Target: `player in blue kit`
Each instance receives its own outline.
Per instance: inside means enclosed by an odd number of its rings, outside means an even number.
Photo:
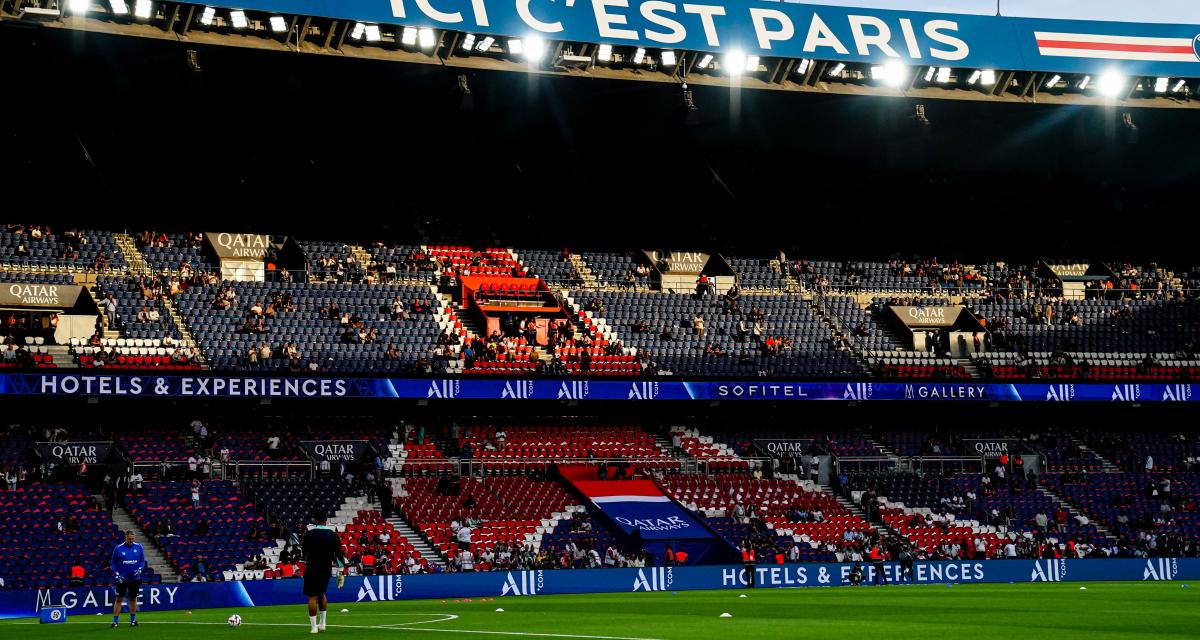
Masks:
[[[146,566],[144,551],[141,545],[134,542],[135,536],[133,529],[125,532],[125,542],[119,545],[113,550],[109,566],[114,576],[115,601],[112,628],[118,628],[123,598],[127,598],[129,603],[130,619],[130,626],[139,626],[136,618],[137,606],[137,598],[140,592],[142,573]]]

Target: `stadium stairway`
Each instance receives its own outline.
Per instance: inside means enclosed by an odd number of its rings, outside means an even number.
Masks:
[[[394,515],[386,521],[394,527],[400,536],[404,537],[420,554],[430,562],[444,568],[446,567],[445,559],[440,552],[429,544],[427,539],[417,531],[394,510]],[[391,478],[392,492],[395,498],[403,497],[408,495],[404,487],[405,478]],[[379,510],[382,506],[378,503],[371,503],[370,508]]]
[[[113,239],[125,257],[128,264],[128,271],[130,275],[153,275],[153,270],[145,259],[132,237],[124,233],[113,233]]]
[[[141,535],[138,542],[142,544],[147,564],[157,574],[161,576],[163,583],[174,583],[179,582],[179,575],[170,561],[165,557],[149,535],[138,526],[130,513],[123,504],[118,503],[114,506],[112,516],[113,521],[122,532],[130,530],[138,531]]]
[[[370,264],[372,260],[371,256],[365,249],[358,245],[349,245],[351,251],[359,265],[364,267]]]
[[[590,267],[580,254],[571,253],[569,258],[582,280],[582,288],[588,290],[593,290],[597,288],[597,279]]]
[[[1070,518],[1074,519],[1084,515],[1080,508],[1068,500],[1062,497],[1052,490],[1044,484],[1039,486],[1039,491],[1065,510]],[[1089,517],[1087,522],[1112,543],[1117,543],[1117,537],[1113,535],[1111,531],[1107,529],[1101,521]]]
[[[70,353],[70,347],[65,345],[54,345],[50,346],[46,346],[45,350],[51,357],[56,369],[76,369],[80,367],[76,362],[74,357]]]
[[[1088,447],[1082,439],[1073,434],[1068,436],[1072,442],[1080,448],[1083,452],[1093,454],[1101,463],[1103,472],[1108,473],[1121,473],[1123,470],[1097,451]]]

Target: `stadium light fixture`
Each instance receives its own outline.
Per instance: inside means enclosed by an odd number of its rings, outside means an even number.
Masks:
[[[365,32],[365,37],[368,42],[379,42],[381,39],[381,33],[379,25],[366,25]]]
[[[836,77],[841,75],[845,70],[847,66],[843,63],[838,63],[827,73],[831,77]]]
[[[1167,92],[1170,82],[1169,78],[1163,77],[1158,77],[1155,82],[1154,89],[1156,93],[1163,93]]]
[[[232,25],[235,29],[245,29],[248,25],[248,20],[244,10],[232,10],[230,13],[230,17]]]
[[[967,80],[967,85],[973,86],[977,83],[982,76],[982,70],[975,70],[970,75]]]
[[[420,47],[427,50],[433,48],[437,42],[436,34],[432,28],[423,28],[419,30],[418,37]]]
[[[216,11],[215,7],[207,6],[203,11],[200,17],[200,24],[204,26],[210,26],[214,20]]]
[[[636,66],[642,64],[645,58],[646,54],[646,49],[640,47],[636,49],[633,58],[633,62]]]
[[[532,36],[524,40],[524,54],[527,60],[531,62],[540,62],[545,55],[547,47],[546,41],[537,36]]]
[[[480,42],[476,49],[479,52],[488,52],[492,46],[495,42],[495,38],[489,36],[485,36]]]
[[[1187,84],[1187,80],[1179,79],[1172,89],[1172,92],[1177,93],[1181,92],[1186,88]]]
[[[700,60],[697,64],[697,68],[702,70],[708,68],[712,62],[714,57],[712,54],[705,54]]]
[[[608,44],[600,44],[598,49],[597,58],[600,62],[604,62],[606,63],[611,62],[613,50],[612,45]]]
[[[286,30],[287,28],[286,20],[281,16],[271,16],[269,19],[270,26],[273,32],[280,33]]]
[[[153,8],[151,0],[137,0],[135,6],[134,14],[136,18],[145,19],[149,19],[151,16]]]
[[[745,70],[748,63],[748,59],[744,52],[740,50],[732,50],[726,56],[723,65],[731,76],[737,76],[742,74]]]
[[[757,72],[760,62],[760,57],[756,55],[749,55],[746,59],[746,63],[744,68],[745,72],[752,73]]]
[[[936,67],[929,67],[925,75],[925,82],[932,82],[936,73],[937,69]]]
[[[463,51],[471,51],[475,44],[476,40],[476,36],[473,34],[467,34],[462,41],[460,46]]]
[[[1053,88],[1062,80],[1061,75],[1055,74],[1047,80],[1044,86],[1048,89]]]
[[[661,61],[664,67],[673,67],[676,65],[677,61],[676,53],[672,50],[663,50],[661,53]]]
[[[1091,75],[1085,75],[1080,81],[1078,86],[1080,90],[1086,90],[1091,83]]]
[[[366,25],[360,22],[356,22],[352,30],[350,35],[351,39],[357,40],[361,40],[365,35]]]
[[[798,75],[802,75],[806,73],[810,67],[812,62],[810,59],[801,59],[797,67],[796,72]]]
[[[520,55],[524,53],[524,44],[522,40],[517,38],[507,40],[507,47],[510,54],[515,55]]]
[[[900,87],[903,83],[907,75],[907,70],[904,64],[896,60],[889,60],[882,66],[882,79],[887,86],[896,87]]]
[[[86,14],[90,7],[90,0],[70,0],[68,7],[73,14],[80,15]]]
[[[109,0],[109,5],[113,14],[123,16],[129,14],[129,8],[127,2],[124,0]]]
[[[1109,71],[1102,74],[1099,79],[1098,84],[1099,90],[1102,95],[1110,98],[1117,97],[1125,86],[1125,78],[1120,74],[1114,71]]]
[[[988,86],[994,85],[996,82],[996,78],[995,71],[991,69],[984,69],[982,72],[982,78],[981,78],[983,85]]]
[[[418,39],[418,30],[413,27],[404,27],[401,34],[401,41],[404,46],[416,46]]]
[[[941,67],[937,69],[936,81],[941,84],[946,84],[950,81],[951,71],[951,67]]]

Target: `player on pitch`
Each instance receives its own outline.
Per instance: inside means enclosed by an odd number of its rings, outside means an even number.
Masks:
[[[124,543],[116,546],[111,555],[110,566],[114,576],[114,586],[115,598],[112,628],[118,628],[123,598],[128,598],[130,617],[130,625],[134,627],[139,626],[136,618],[137,608],[137,601],[140,591],[143,570],[146,566],[144,551],[142,546],[134,542],[135,534],[133,530],[127,530]]]
[[[342,571],[345,561],[341,549],[341,543],[337,534],[327,526],[327,516],[322,513],[314,516],[315,526],[306,533],[303,544],[306,565],[303,586],[303,593],[308,599],[308,610],[311,627],[311,635],[326,631],[327,601],[326,594],[335,561],[338,567],[337,586],[340,590],[344,583],[344,575]]]

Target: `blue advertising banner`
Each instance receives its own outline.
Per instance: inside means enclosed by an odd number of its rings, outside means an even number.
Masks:
[[[457,597],[494,597],[594,593],[628,593],[676,590],[738,589],[747,585],[747,575],[742,566],[717,565],[696,567],[650,567],[639,569],[517,571],[461,574],[349,577],[341,590],[331,584],[328,594],[329,602],[346,603]],[[1155,558],[1151,559],[952,561],[915,562],[912,581],[917,584],[1005,583],[1108,581],[1163,581],[1200,579],[1200,559]],[[152,615],[155,611],[290,605],[300,606],[305,602],[300,579],[238,582],[195,583],[143,586],[139,599],[139,610]],[[0,618],[37,617],[42,609],[61,607],[71,616],[111,613],[113,604],[112,588],[92,588],[0,591]],[[756,569],[756,583],[761,588],[840,586],[849,584],[850,563],[763,565]],[[890,582],[900,581],[900,566],[888,562],[884,568]],[[867,581],[874,581],[873,569],[864,565]]]
[[[705,52],[878,63],[895,59],[907,64],[1097,74],[1112,69],[1131,75],[1200,77],[1200,15],[1189,24],[1167,24],[1023,18],[829,6],[789,0],[719,0],[677,2],[666,0],[241,0],[235,3],[217,2],[215,6],[444,29],[517,38],[539,37],[547,39]]]
[[[1089,383],[1033,383],[1007,384],[978,382],[928,383],[864,382],[722,382],[506,379],[293,378],[289,377],[191,376],[155,376],[112,374],[54,374],[0,374],[0,395],[117,397],[286,398],[389,398],[428,400],[468,399],[485,400],[569,400],[646,401],[687,400],[716,401],[729,400],[804,401],[809,400],[959,402],[1200,402],[1200,385],[1187,384]]]

